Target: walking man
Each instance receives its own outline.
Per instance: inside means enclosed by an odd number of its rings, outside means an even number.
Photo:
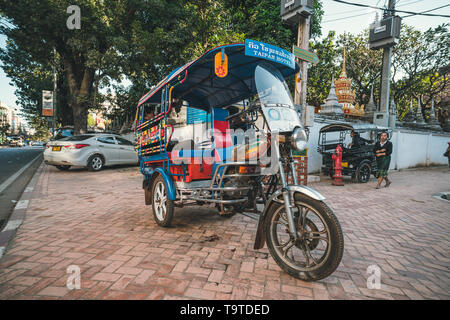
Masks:
[[[386,182],[385,187],[390,187],[391,182],[388,178],[388,173],[391,157],[392,149],[393,147],[392,142],[388,141],[388,135],[385,131],[380,134],[380,140],[376,142],[373,150],[377,158],[376,158],[378,170],[377,173],[378,182],[376,188],[376,189],[380,189],[383,178]]]

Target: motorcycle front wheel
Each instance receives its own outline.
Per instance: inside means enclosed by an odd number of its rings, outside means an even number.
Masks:
[[[267,212],[265,228],[266,241],[271,255],[279,266],[293,277],[306,281],[316,281],[325,278],[334,272],[338,266],[342,258],[344,247],[344,241],[340,224],[330,208],[322,201],[315,200],[297,192],[294,197],[295,203],[292,212],[298,237],[297,241],[290,236],[286,211],[283,203],[273,202]]]

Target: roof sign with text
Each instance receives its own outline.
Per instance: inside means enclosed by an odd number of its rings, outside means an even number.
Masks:
[[[275,46],[261,42],[249,39],[245,39],[245,55],[259,58],[264,59],[271,61],[276,62],[289,67],[295,70],[295,56],[290,52]]]

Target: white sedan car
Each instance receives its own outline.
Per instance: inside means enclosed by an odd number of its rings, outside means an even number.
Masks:
[[[44,154],[44,162],[49,165],[53,165],[62,170],[67,170],[72,166],[81,166],[86,167],[91,171],[100,171],[104,166],[122,164],[138,164],[138,157],[132,142],[118,135],[112,134],[82,134],[48,142]]]

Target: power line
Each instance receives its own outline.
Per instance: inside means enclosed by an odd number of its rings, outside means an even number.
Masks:
[[[337,18],[330,20],[323,21],[322,23],[332,22],[361,16],[366,15],[373,14],[373,11],[369,12],[366,12],[361,14],[353,15],[345,17]],[[417,0],[410,2],[399,5],[398,7],[409,5],[419,2],[420,2],[425,0]],[[328,15],[324,15],[324,17],[328,17],[342,14],[349,13],[349,11],[346,11],[344,12],[342,12]],[[360,12],[368,10],[366,9],[362,9],[360,10],[350,11],[351,12]]]
[[[356,17],[362,16],[370,14],[373,14],[373,12],[369,12],[371,13],[364,13],[356,15],[349,16],[340,18],[333,19],[331,20],[323,21],[322,23],[334,22],[335,21],[343,20]]]
[[[448,5],[445,5],[432,9],[421,12],[418,14],[421,14],[437,10],[445,7],[450,6],[450,4],[446,4]],[[416,14],[409,14],[411,15],[404,16],[401,18],[406,18],[408,17],[418,15]]]
[[[428,16],[443,17],[450,18],[450,15],[430,14],[422,12],[422,13],[418,12],[414,12],[402,10],[394,9],[389,9],[373,6],[358,3],[354,3],[341,0],[331,0],[336,2],[345,4],[350,5],[362,7],[375,9],[393,12],[397,12],[406,13],[412,15],[419,15]],[[439,9],[445,7],[450,6],[450,4],[447,4],[447,5],[427,11],[424,12],[427,12]]]
[[[343,11],[335,13],[329,14],[328,14],[323,15],[329,17],[343,14],[346,14],[360,12],[367,10],[368,9],[358,9],[360,10]],[[396,7],[401,7],[407,5],[413,4],[419,2],[426,1],[424,0],[417,0],[409,2],[399,5],[398,6],[398,1]],[[378,3],[382,0],[380,0],[377,3],[377,7],[378,5]]]

